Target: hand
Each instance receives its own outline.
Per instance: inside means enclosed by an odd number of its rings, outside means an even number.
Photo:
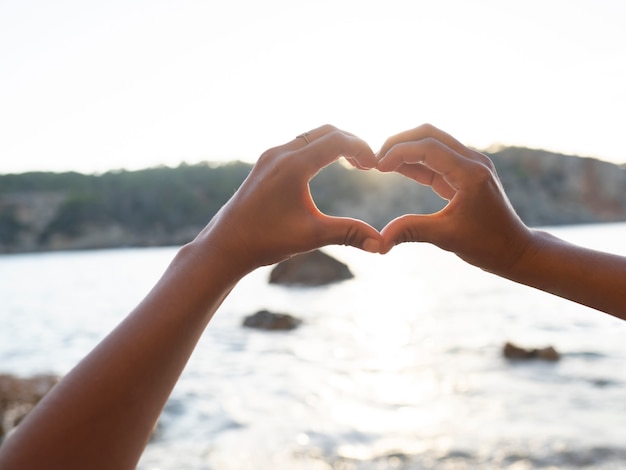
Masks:
[[[372,151],[365,142],[351,134],[326,125],[307,133],[307,138],[297,138],[283,145],[270,149],[263,154],[247,178],[235,194],[209,224],[199,238],[211,232],[212,244],[219,243],[228,254],[246,270],[275,263],[295,254],[308,251],[329,244],[341,244],[354,246],[372,252],[379,252],[381,238],[379,232],[361,220],[326,216],[316,207],[310,193],[308,183],[322,168],[343,156],[355,167],[363,169],[375,168],[376,160]]]
[[[455,253],[467,262],[493,272],[505,272],[512,268],[527,248],[531,240],[531,232],[518,217],[507,198],[492,162],[484,155],[466,147],[444,132],[430,125],[425,125],[389,138],[378,154],[377,168],[383,172],[395,171],[422,184],[431,186],[434,191],[450,203],[438,213],[427,215],[404,215],[390,222],[382,231],[383,244],[381,252],[386,253],[395,245],[403,242],[422,241],[433,243],[441,248]]]

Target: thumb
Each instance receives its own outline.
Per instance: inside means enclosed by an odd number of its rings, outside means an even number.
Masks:
[[[363,221],[356,219],[344,217],[335,217],[327,216],[324,218],[323,231],[323,242],[325,245],[330,244],[339,244],[352,246],[371,253],[379,253],[381,248],[382,242],[380,233],[375,229]]]
[[[431,242],[436,238],[436,232],[441,228],[439,223],[436,222],[437,214],[424,215],[408,214],[399,217],[393,220],[386,225],[381,232],[382,244],[380,253],[384,254],[390,251],[396,245],[406,242]]]

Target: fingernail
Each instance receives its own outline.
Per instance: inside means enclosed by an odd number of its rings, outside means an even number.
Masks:
[[[363,243],[361,247],[362,250],[372,253],[379,253],[380,249],[380,245],[379,241],[372,238],[367,238]]]

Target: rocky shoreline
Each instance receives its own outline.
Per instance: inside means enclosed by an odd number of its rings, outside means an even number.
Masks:
[[[42,374],[24,378],[9,374],[0,374],[0,442],[16,427],[33,408],[59,381],[59,377],[47,374]]]

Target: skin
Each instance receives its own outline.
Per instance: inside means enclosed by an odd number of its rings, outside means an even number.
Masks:
[[[507,198],[492,162],[484,155],[466,147],[444,132],[430,125],[424,125],[389,138],[377,155],[377,169],[383,172],[395,171],[419,183],[429,186],[450,203],[438,213],[427,215],[408,214],[391,221],[382,231],[383,243],[381,252],[386,253],[396,244],[404,242],[427,242],[454,253],[467,262],[498,275],[608,313],[626,320],[626,257],[619,256],[576,246],[544,232],[527,228],[516,214]]]
[[[295,254],[330,244],[347,244],[375,252],[380,250],[381,236],[376,230],[359,220],[326,216],[317,209],[310,195],[308,182],[322,168],[343,155],[359,168],[373,168],[376,162],[373,152],[361,139],[330,126],[324,126],[309,133],[310,145],[302,137],[265,152],[237,192],[194,240],[182,248],[153,289],[138,306],[41,401],[0,448],[0,467],[4,470],[134,469],[147,442],[157,419],[204,329],[223,300],[240,279],[256,268],[281,261]]]
[[[491,161],[486,156],[467,148],[441,130],[425,125],[390,138],[376,156],[360,138],[326,125],[309,133],[310,144],[300,137],[265,152],[237,192],[193,241],[181,248],[162,277],[142,302],[37,405],[0,448],[0,467],[4,470],[33,470],[134,469],[149,438],[156,421],[200,337],[220,304],[240,279],[258,267],[278,262],[296,254],[330,244],[350,245],[371,252],[385,253],[400,242],[429,242],[458,255],[462,259],[485,270],[604,311],[626,320],[626,258],[581,248],[525,226],[512,209]],[[308,183],[322,168],[344,155],[356,168],[398,172],[422,184],[427,184],[450,203],[440,212],[429,215],[409,214],[394,220],[380,233],[360,220],[330,217],[320,212],[311,198]]]

